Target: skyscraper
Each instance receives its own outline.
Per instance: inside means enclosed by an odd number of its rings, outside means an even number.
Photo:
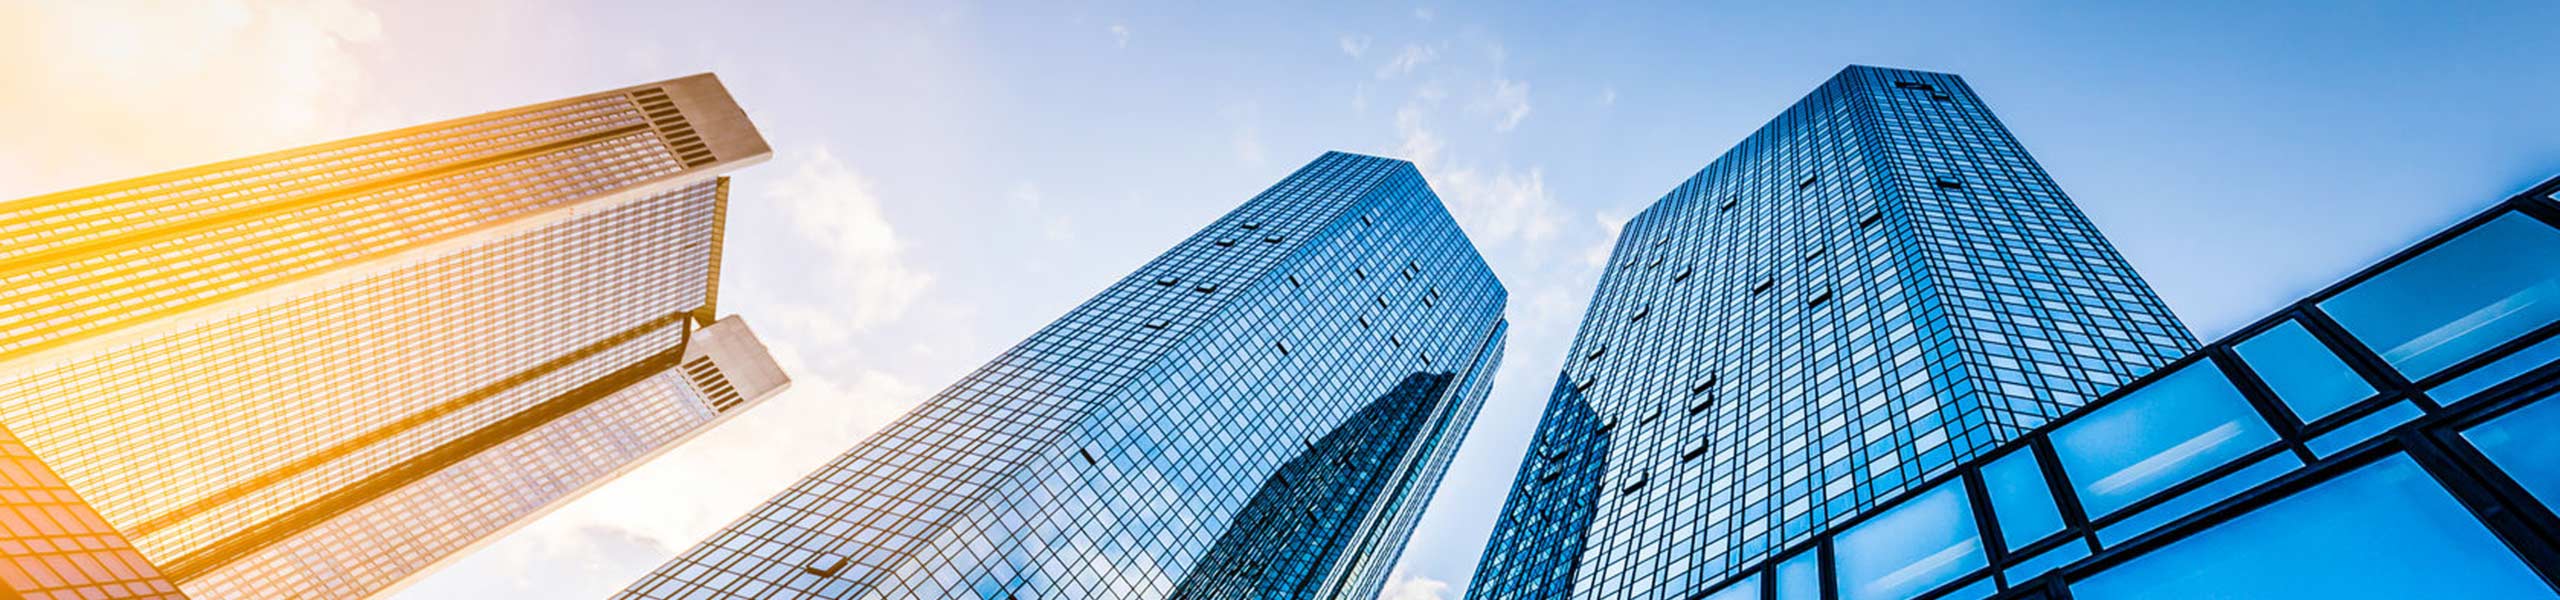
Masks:
[[[1201,230],[627,590],[627,598],[1372,598],[1485,395],[1503,342],[1505,291],[1409,162],[1329,152]]]
[[[766,158],[770,151],[715,78],[704,74],[0,204],[0,413],[15,460],[45,464],[59,479],[33,474],[10,483],[52,490],[45,503],[96,514],[73,527],[58,516],[1,517],[0,578],[24,596],[133,593],[132,581],[164,593],[169,582],[199,598],[358,597],[378,592],[565,499],[788,384],[742,321],[713,318],[728,172]]]
[[[1471,598],[1684,598],[2193,350],[2198,344],[1959,78],[1951,75],[1856,66],[1846,68],[1625,225],[1469,592]]]

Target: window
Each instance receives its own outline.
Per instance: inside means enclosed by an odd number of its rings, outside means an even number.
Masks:
[[[2462,436],[2505,472],[2529,493],[2550,506],[2560,506],[2560,459],[2560,437],[2551,433],[2560,430],[2560,403],[2544,398],[2461,432]]]
[[[2008,548],[2014,550],[2063,530],[2064,522],[2057,508],[2052,494],[2034,453],[2023,448],[1982,467],[1980,471],[1997,525]]]
[[[1155,280],[1155,283],[1160,286],[1173,286],[1179,284],[1179,279],[1174,277],[1163,277]]]
[[[1286,240],[1284,236],[1267,236],[1262,239],[1263,242],[1268,243],[1277,244]]]
[[[1871,226],[1881,220],[1882,215],[1880,211],[1869,213],[1858,222],[1859,227]]]
[[[1214,242],[1216,246],[1223,247],[1231,247],[1235,244],[1235,240],[1231,239],[1222,239]]]
[[[2560,261],[2534,258],[2560,257],[2560,232],[2520,213],[2504,214],[2319,303],[2319,307],[2411,379],[2423,379],[2501,343],[2512,340],[2560,319]]]
[[[1700,600],[1757,600],[1761,599],[1759,579],[1757,574],[1735,580],[1712,594],[1704,597]],[[1781,597],[1786,597],[1782,591]]]
[[[2055,431],[2050,438],[2064,471],[2068,473],[2092,519],[2113,512],[2152,494],[2217,467],[2278,439],[2213,361],[2200,360],[2181,367]]]
[[[1949,482],[1923,493],[1841,533],[1835,540],[1835,557],[1840,597],[1845,600],[1901,600],[1941,586],[1988,565],[1968,498],[1962,486]]]
[[[1934,185],[1939,188],[1944,189],[1962,189],[1966,186],[1961,179],[1951,176],[1940,175],[1934,178]]]
[[[1801,189],[1808,188],[1813,185],[1818,181],[1818,176],[1809,176],[1800,182],[1798,186]]]
[[[2306,422],[2315,421],[2376,393],[2375,389],[2297,322],[2289,321],[2233,346],[2234,350],[2296,415]]]
[[[1898,81],[1894,84],[1898,89],[1929,91],[1935,90],[1933,86],[1926,83],[1907,81]]]
[[[1195,292],[1204,293],[1214,293],[1218,288],[1213,284],[1203,284],[1193,287]]]
[[[1808,308],[1820,306],[1830,299],[1832,295],[1831,291],[1826,289],[1815,294],[1806,301],[1806,305]]]
[[[1757,284],[1755,284],[1750,290],[1751,293],[1756,294],[1764,292],[1773,287],[1775,280],[1774,276],[1766,278]]]
[[[2073,583],[2072,596],[2085,600],[2141,598],[2553,598],[2553,593],[2463,507],[2407,457],[2394,455]]]
[[[1738,197],[1729,197],[1726,201],[1719,205],[1718,210],[1721,211],[1731,209],[1738,205],[1739,200]]]
[[[1780,563],[1775,569],[1775,581],[1777,588],[1774,600],[1821,600],[1819,564],[1817,552],[1806,550]]]
[[[1255,230],[1260,227],[1259,223],[1249,221],[1241,224],[1240,227],[1246,230]]]

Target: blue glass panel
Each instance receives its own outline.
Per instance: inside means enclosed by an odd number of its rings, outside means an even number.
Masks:
[[[2072,595],[2081,600],[2160,598],[2552,598],[2555,594],[2464,508],[2405,456],[2393,456],[2072,583]]]
[[[1820,600],[1821,596],[1818,557],[1817,552],[1805,551],[1779,564],[1776,569],[1776,600]]]
[[[2301,466],[2301,460],[2291,453],[2277,453],[2169,500],[2125,517],[2121,520],[2098,530],[2099,542],[2112,545],[2125,541],[2288,473]]]
[[[2404,401],[2397,401],[2370,414],[2365,415],[2336,429],[2316,436],[2306,442],[2306,446],[2319,457],[2328,457],[2382,433],[2398,425],[2423,415],[2423,411]]]
[[[2297,322],[2288,321],[2234,346],[2234,350],[2299,418],[2306,422],[2315,421],[2376,393],[2374,388]]]
[[[2465,438],[2529,492],[2549,506],[2560,507],[2560,434],[2560,403],[2545,398],[2462,432]]]
[[[2490,219],[2481,226],[2320,303],[2319,307],[2411,379],[2422,379],[2485,350],[2560,319],[2560,259],[2560,232],[2518,212]]]
[[[2050,438],[2063,468],[2076,486],[2080,500],[2093,518],[2113,512],[2153,493],[2211,469],[2277,440],[2277,436],[2236,390],[2218,366],[2207,360],[2186,365],[2056,431]]]
[[[2560,360],[2560,335],[2541,341],[2427,389],[2427,394],[2434,400],[2448,405],[2459,403],[2482,391],[2505,382],[2517,376]]]
[[[1898,600],[1941,586],[1988,564],[1980,541],[1976,522],[1963,487],[1952,482],[1918,495],[1842,533],[1834,542],[1841,597],[1847,600]]]
[[[1702,600],[1760,600],[1760,587],[1757,575],[1743,578],[1705,598]]]
[[[2089,556],[2091,552],[2087,543],[2076,539],[2043,553],[2020,561],[2006,572],[2008,578],[2013,585]]]
[[[2017,548],[2062,530],[2064,524],[2051,491],[2033,453],[2022,449],[1983,467],[1980,472],[1984,480],[1986,492],[2002,536],[2009,548]]]

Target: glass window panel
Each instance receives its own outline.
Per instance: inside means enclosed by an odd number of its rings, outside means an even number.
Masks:
[[[2446,381],[2427,390],[2428,395],[2436,401],[2447,404],[2458,403],[2482,391],[2560,359],[2560,335],[2537,343]]]
[[[2010,583],[2014,585],[2091,555],[2088,543],[2075,539],[2035,556],[2019,561],[2006,572]]]
[[[2328,457],[2382,433],[2400,424],[2421,416],[2423,412],[2407,402],[2395,402],[2370,414],[2363,416],[2336,429],[2319,435],[2307,441],[2305,445],[2319,457]]]
[[[2552,598],[2555,594],[2461,506],[2406,456],[2393,456],[2075,582],[2071,594],[2082,600],[2160,598]]]
[[[2219,367],[2212,362],[2198,360],[2084,416],[2051,434],[2051,441],[2084,506],[2093,517],[2109,514],[2146,496],[2228,462],[2276,440],[2277,436],[2235,389]]]
[[[1818,557],[1817,553],[1809,550],[1780,563],[1776,569],[1776,600],[1820,600],[1821,596]]]
[[[2234,346],[2234,350],[2299,418],[2306,422],[2315,421],[2376,393],[2374,388],[2297,322],[2289,321]]]
[[[1757,574],[1735,582],[1707,597],[1702,600],[1760,600],[1760,587]]]
[[[2560,431],[2560,403],[2545,398],[2464,431],[2462,436],[2529,492],[2548,506],[2560,507],[2560,436],[2552,433]]]
[[[2302,461],[2292,453],[2280,452],[2261,459],[2257,462],[2147,509],[2129,515],[2114,523],[2098,530],[2099,542],[2109,545],[2116,544],[2193,513],[2290,472],[2303,465]]]
[[[1899,600],[1943,585],[1988,564],[1965,488],[1952,482],[1918,495],[1842,533],[1834,542],[1841,597],[1847,600]]]
[[[2411,379],[2423,379],[2451,365],[2560,318],[2560,262],[2546,258],[2560,255],[2560,232],[2521,213],[2507,213],[2320,303],[2321,308]]]
[[[1987,495],[2003,538],[2009,548],[2018,548],[2062,530],[2064,525],[2050,489],[2033,453],[2022,449],[1985,466],[1981,470]]]

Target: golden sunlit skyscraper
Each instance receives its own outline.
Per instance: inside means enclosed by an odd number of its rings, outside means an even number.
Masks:
[[[715,317],[728,171],[769,158],[771,151],[716,78],[703,74],[0,204],[0,597],[29,597],[343,598],[377,594],[565,500],[788,385],[788,380],[741,320]]]

